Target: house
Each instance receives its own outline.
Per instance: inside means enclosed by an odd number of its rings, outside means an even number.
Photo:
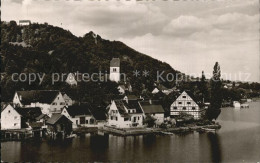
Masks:
[[[42,114],[41,110],[42,109],[38,107],[22,108],[18,107],[14,107],[10,105],[8,105],[1,113],[1,129],[16,129],[27,128],[29,127],[28,123],[35,121],[36,117],[37,117]]]
[[[82,104],[80,105],[75,105],[64,107],[61,114],[65,115],[65,116],[73,122],[72,126],[73,128],[82,127],[90,127],[94,125],[96,121],[91,112],[90,109],[91,106],[88,104]]]
[[[121,95],[125,94],[126,90],[126,89],[125,85],[119,85],[118,88],[119,94]]]
[[[20,114],[15,110],[13,106],[9,105],[3,109],[1,113],[1,129],[21,129],[22,127],[21,123],[21,119],[22,119]]]
[[[37,117],[36,118],[36,122],[39,122],[43,124],[42,128],[47,128],[46,123],[47,121],[50,117],[46,114],[42,114]]]
[[[163,85],[161,84],[159,84],[159,85],[155,87],[152,91],[152,94],[156,94],[160,92],[160,91],[167,95],[171,93],[172,91],[173,93],[173,89],[169,89]]]
[[[130,83],[123,83],[125,84],[120,84],[118,87],[119,93],[122,95],[128,92],[131,93],[132,91],[132,87]]]
[[[46,123],[47,125],[47,134],[51,137],[55,139],[58,138],[64,138],[66,135],[70,135],[72,131],[72,124],[73,122],[64,115],[62,114],[52,114],[52,116],[48,119]]]
[[[49,116],[54,113],[61,113],[62,108],[67,105],[66,104],[65,101],[62,95],[59,91],[55,90],[32,90],[28,91],[17,91],[14,96],[13,101],[14,106],[17,106],[25,108],[30,107],[39,107],[42,109],[42,113],[45,114],[47,114]]]
[[[118,58],[113,58],[110,62],[110,74],[109,79],[112,81],[119,82],[120,80],[120,59]]]
[[[65,92],[61,92],[62,95],[64,100],[65,100],[66,105],[70,106],[74,104],[75,102],[76,101],[72,100],[72,98],[68,96]]]
[[[133,95],[125,95],[123,99],[123,100],[127,100],[125,101],[130,100],[135,100],[139,99],[137,96]]]
[[[19,20],[19,25],[21,26],[30,25],[31,23],[31,21],[29,20]]]
[[[143,111],[139,102],[137,101],[139,100],[113,100],[111,104],[108,109],[108,125],[117,127],[122,128],[128,128],[132,127],[141,126],[143,125]]]
[[[67,83],[71,86],[77,86],[77,80],[75,79],[75,75],[73,73],[69,73],[67,76],[66,80],[64,81]]]
[[[144,116],[149,115],[150,115],[154,118],[155,118],[158,123],[163,123],[164,121],[164,116],[165,112],[162,106],[162,105],[154,103],[150,100],[151,101],[144,101],[140,102],[142,108],[144,112]]]
[[[201,107],[201,108],[199,107],[198,102],[194,101],[195,98],[194,98],[190,92],[189,94],[185,91],[183,91],[179,97],[171,104],[170,112],[170,116],[172,117],[180,115],[180,113],[184,113],[192,115],[194,118],[195,119],[199,119],[201,118],[201,114],[205,111],[205,109]]]

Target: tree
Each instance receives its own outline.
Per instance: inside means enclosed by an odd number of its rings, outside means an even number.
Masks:
[[[222,99],[222,93],[221,89],[222,83],[220,79],[221,76],[220,65],[216,62],[213,69],[213,77],[212,77],[210,82],[211,86],[211,101],[210,99],[211,104],[209,108],[206,113],[206,117],[210,120],[212,121],[214,119],[216,120],[218,116],[219,116],[221,112],[220,107],[221,109]]]
[[[148,127],[153,127],[155,124],[156,119],[150,115],[148,114],[144,120],[144,123],[147,124]]]

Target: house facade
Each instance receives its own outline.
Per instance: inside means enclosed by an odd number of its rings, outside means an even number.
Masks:
[[[13,103],[15,106],[27,108],[28,107],[39,107],[42,109],[42,113],[45,114],[47,114],[49,116],[54,113],[61,113],[63,107],[67,105],[61,93],[61,92],[54,90],[32,90],[30,91],[17,91],[14,96],[13,101]]]
[[[70,106],[74,104],[74,100],[72,100],[72,98],[68,96],[65,92],[61,92],[64,100],[67,106]]]
[[[20,114],[15,110],[13,106],[9,105],[1,112],[1,129],[20,129],[22,128],[21,121],[22,118]]]
[[[144,117],[148,115],[149,115],[156,119],[156,123],[159,124],[164,122],[164,119],[165,115],[164,117],[165,112],[162,106],[163,105],[153,103],[151,100],[149,101],[140,102],[141,105],[144,112]]]
[[[183,91],[179,97],[171,104],[170,113],[171,116],[177,116],[181,114],[182,113],[184,113],[192,115],[194,118],[195,119],[200,119],[201,117],[201,115],[204,110],[205,109],[201,109],[197,103],[194,100],[187,92]]]
[[[65,107],[64,108],[61,113],[73,122],[72,125],[73,128],[84,127],[92,127],[96,124],[96,120],[95,119],[91,113],[90,109],[90,105],[86,104],[82,104],[84,105],[76,105]]]
[[[108,109],[108,125],[117,127],[122,128],[126,128],[142,126],[143,124],[143,111],[140,104],[137,100],[127,100],[129,101],[121,100],[113,100],[111,104]]]

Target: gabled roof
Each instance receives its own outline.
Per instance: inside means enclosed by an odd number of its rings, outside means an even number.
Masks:
[[[47,117],[48,118],[50,117],[46,114],[41,114],[40,116],[36,117],[36,118],[37,121],[42,120],[40,119]]]
[[[128,114],[124,106],[123,100],[114,100],[116,106],[120,114],[120,115],[125,116],[129,115]]]
[[[21,96],[20,102],[24,105],[28,105],[35,102],[51,104],[57,96],[59,93],[59,91],[57,90],[32,90],[28,91],[17,91],[18,97],[19,99]]]
[[[66,109],[69,115],[73,117],[80,115],[91,115],[91,113],[89,109],[92,107],[88,104],[82,104],[80,105],[74,105],[66,107]]]
[[[143,113],[143,112],[138,100],[128,100],[128,102],[124,100],[123,101],[123,102],[127,109],[136,109],[136,113]]]
[[[42,114],[41,110],[42,109],[38,107],[34,107],[24,108],[17,107],[15,108],[14,108],[21,116],[27,119],[35,119]]]
[[[120,59],[118,58],[113,58],[110,62],[110,67],[120,67]]]
[[[141,102],[140,103],[143,109],[144,113],[148,114],[159,113],[164,113],[165,112],[162,106],[162,105],[151,104],[147,103],[149,104]]]
[[[52,124],[54,124],[58,122],[61,118],[65,118],[70,122],[72,123],[67,117],[61,114],[52,114],[52,116],[48,119],[46,123],[54,125]]]
[[[102,107],[95,108],[91,107],[90,110],[93,116],[96,120],[106,120],[107,119],[106,110],[104,107],[102,110]]]

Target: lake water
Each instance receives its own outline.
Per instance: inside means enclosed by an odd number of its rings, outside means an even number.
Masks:
[[[32,162],[41,161],[56,161],[60,162],[64,161],[68,162],[85,161],[83,162],[92,161],[151,161],[156,162],[160,161],[175,162],[260,162],[260,102],[252,102],[249,109],[245,109],[223,108],[220,116],[217,121],[223,126],[216,134],[210,133],[206,133],[200,134],[196,132],[184,135],[148,136],[135,136],[123,137],[108,135],[101,136],[99,135],[91,135],[89,134],[84,137],[75,138],[71,141],[60,143],[38,142],[20,142],[16,141],[10,142],[1,142],[1,160],[11,162],[21,162],[28,161]]]

